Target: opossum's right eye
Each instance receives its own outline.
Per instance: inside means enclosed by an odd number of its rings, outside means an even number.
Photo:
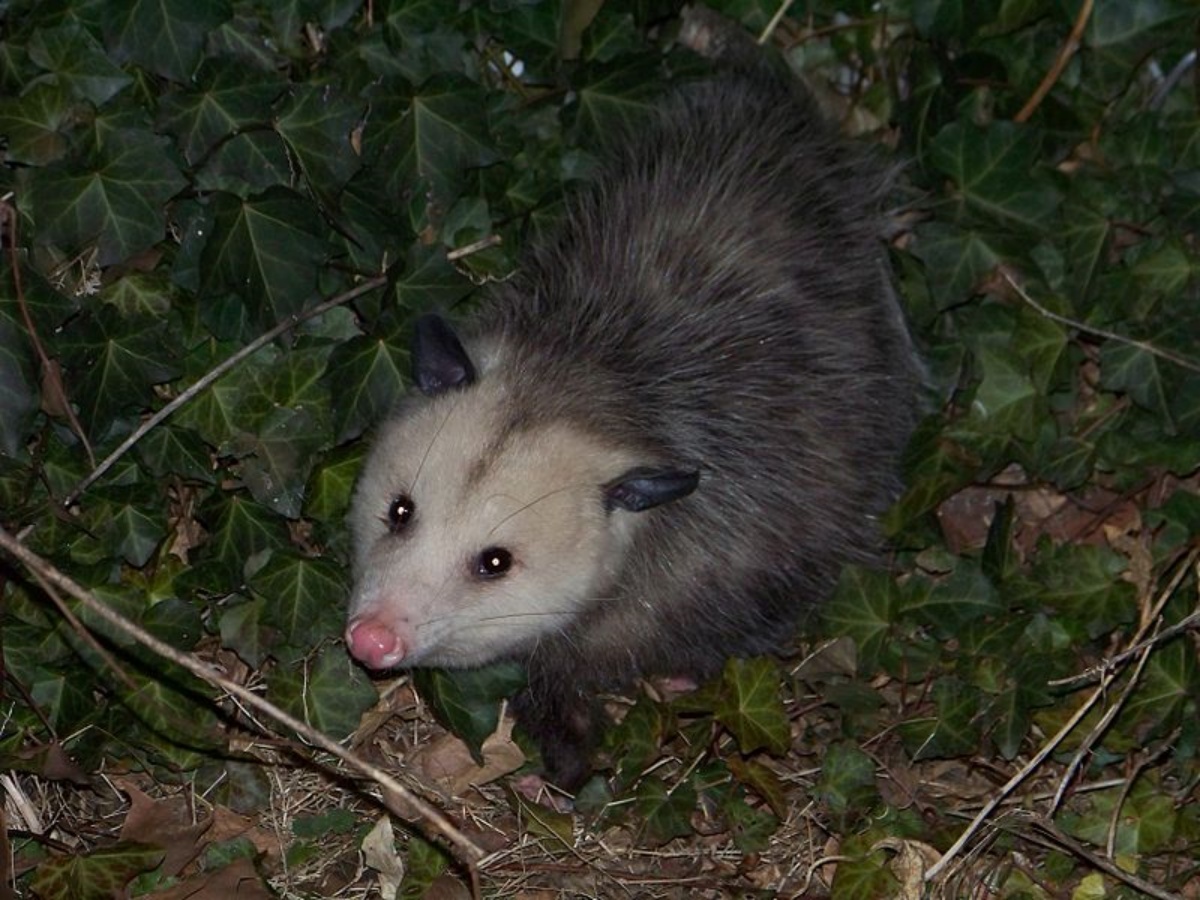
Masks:
[[[512,554],[507,549],[500,547],[490,547],[479,553],[476,564],[476,573],[480,578],[489,579],[499,578],[508,572],[513,562]]]
[[[397,533],[405,528],[413,517],[414,511],[414,504],[410,497],[404,494],[400,494],[393,499],[388,509],[388,523],[390,532]]]

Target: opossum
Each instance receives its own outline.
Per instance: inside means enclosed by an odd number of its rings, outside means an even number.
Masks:
[[[468,667],[508,658],[525,663],[529,683],[513,704],[519,725],[538,743],[547,777],[569,790],[586,780],[600,719],[596,694],[650,674],[707,678],[730,656],[776,652],[792,635],[802,614],[826,597],[845,563],[873,561],[879,548],[876,519],[898,492],[897,460],[915,421],[919,365],[889,281],[877,209],[887,170],[837,138],[799,88],[761,67],[734,68],[675,89],[659,103],[649,120],[611,145],[593,186],[573,198],[558,234],[530,248],[513,279],[492,287],[475,312],[457,327],[434,314],[417,321],[412,347],[414,390],[377,433],[354,496],[350,517],[356,580],[345,637],[350,653],[373,671],[412,666]]]

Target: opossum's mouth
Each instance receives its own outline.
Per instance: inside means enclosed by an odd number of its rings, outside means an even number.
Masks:
[[[459,640],[433,638],[429,640],[417,639],[417,629],[407,621],[390,622],[379,616],[368,613],[354,616],[349,620],[344,637],[349,654],[372,671],[382,672],[395,669],[422,667],[464,668],[486,664],[512,654],[513,646],[484,641],[476,645],[469,645]]]

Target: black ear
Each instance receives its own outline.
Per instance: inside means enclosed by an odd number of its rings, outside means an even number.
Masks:
[[[459,339],[449,324],[437,314],[422,315],[416,322],[411,345],[412,376],[419,389],[426,395],[433,396],[447,390],[472,384],[477,376],[475,370]]]
[[[699,483],[699,472],[669,468],[639,467],[630,470],[604,486],[606,506],[608,510],[621,509],[633,512],[639,512],[686,496],[693,492]]]

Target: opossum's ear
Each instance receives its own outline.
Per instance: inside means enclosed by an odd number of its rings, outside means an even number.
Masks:
[[[434,314],[422,315],[416,322],[411,345],[412,377],[422,393],[432,396],[454,388],[470,385],[475,381],[476,375],[474,367],[455,332],[443,318]]]
[[[620,509],[633,512],[639,512],[686,496],[694,491],[699,481],[699,472],[667,468],[639,467],[630,470],[604,486],[606,506],[607,510]]]

